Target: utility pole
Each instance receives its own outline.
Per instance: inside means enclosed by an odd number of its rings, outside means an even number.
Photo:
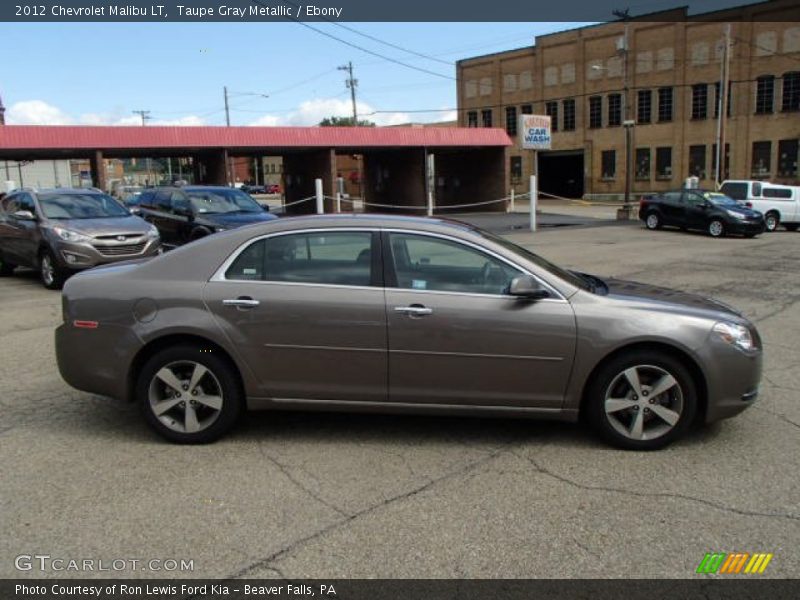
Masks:
[[[729,23],[725,25],[720,70],[720,76],[719,97],[717,98],[718,116],[716,143],[716,154],[715,158],[716,166],[716,172],[715,183],[718,190],[724,177],[725,141],[725,123],[727,112],[728,88],[730,75],[729,71],[731,42],[731,26]]]
[[[146,121],[150,120],[151,118],[149,115],[151,111],[149,110],[134,110],[133,113],[136,114],[140,115],[141,119],[141,123],[143,127],[144,126],[146,125]]]
[[[223,90],[224,94],[224,103],[226,122],[226,126],[230,127],[230,115],[229,108],[228,93],[227,86],[224,86]]]
[[[356,98],[356,88],[358,84],[358,80],[353,77],[353,66],[351,61],[346,65],[340,66],[336,69],[348,72],[348,78],[346,81],[346,86],[350,89],[351,95],[353,118],[353,125],[358,127],[358,120]]]

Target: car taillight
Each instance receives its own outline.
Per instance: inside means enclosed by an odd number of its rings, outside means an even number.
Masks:
[[[748,208],[752,208],[752,202],[748,202],[750,201],[746,202],[745,201],[745,206]]]
[[[73,326],[77,328],[93,329],[97,329],[99,325],[98,321],[80,320],[73,320]]]

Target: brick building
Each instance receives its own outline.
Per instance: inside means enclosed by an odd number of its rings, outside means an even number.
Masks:
[[[726,24],[730,24],[729,96],[724,126],[725,156],[722,178],[755,178],[798,184],[798,139],[800,135],[800,8],[795,0],[776,0],[695,16],[689,21],[684,7],[622,22],[605,23],[537,37],[533,46],[462,60],[457,63],[459,125],[471,127],[504,127],[516,142],[518,114],[551,114],[554,129],[552,150],[539,153],[540,190],[569,197],[618,197],[624,192],[626,161],[625,121],[633,121],[631,153],[633,194],[679,187],[687,176],[697,175],[702,187],[714,187],[720,86]],[[507,187],[525,192],[534,167],[531,151],[522,151],[518,144],[506,150]]]

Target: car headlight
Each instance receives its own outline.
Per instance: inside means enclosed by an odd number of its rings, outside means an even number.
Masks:
[[[160,236],[158,229],[155,226],[151,225],[147,232],[147,237],[154,240],[159,238]]]
[[[80,243],[87,242],[92,238],[84,234],[60,227],[56,226],[57,227],[53,227],[53,232],[60,238],[65,241],[76,243]]]
[[[752,334],[748,328],[739,324],[723,321],[715,324],[713,328],[713,332],[726,342],[737,347],[742,350],[749,351],[755,349],[755,344]]]
[[[747,218],[744,214],[729,210],[726,210],[726,213],[730,216],[734,218],[739,220],[743,220]]]

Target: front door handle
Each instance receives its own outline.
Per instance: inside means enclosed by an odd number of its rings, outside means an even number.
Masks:
[[[406,314],[412,317],[417,317],[429,315],[433,313],[433,309],[418,304],[407,306],[398,306],[393,309],[397,313]]]
[[[241,296],[234,299],[224,299],[222,302],[224,306],[231,306],[243,309],[249,308],[253,308],[259,305],[261,303],[259,301],[247,296]]]

